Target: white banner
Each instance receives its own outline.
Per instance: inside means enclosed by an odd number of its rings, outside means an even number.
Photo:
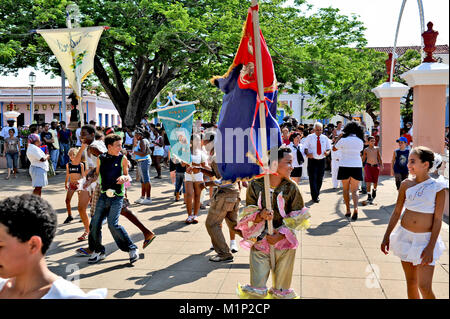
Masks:
[[[97,46],[104,27],[99,26],[97,27],[91,27],[68,29],[50,29],[36,30],[36,32],[42,35],[56,57],[65,74],[70,85],[79,98],[81,95],[81,84],[85,79],[93,70],[94,57],[96,52]]]

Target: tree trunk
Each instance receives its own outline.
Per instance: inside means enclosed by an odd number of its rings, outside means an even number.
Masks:
[[[220,106],[216,105],[212,110],[210,121],[211,123],[216,124],[219,112]]]
[[[99,56],[96,56],[94,62],[94,71],[109,97],[119,113],[122,120],[122,126],[132,128],[139,124],[141,120],[153,101],[160,92],[170,81],[174,79],[180,68],[170,69],[166,63],[161,63],[151,66],[149,61],[140,60],[133,73],[132,85],[129,95],[125,90],[117,67],[113,58],[107,59],[113,71],[113,79],[116,83],[112,84],[109,77],[100,60]]]

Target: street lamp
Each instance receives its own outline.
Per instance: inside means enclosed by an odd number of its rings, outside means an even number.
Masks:
[[[31,87],[31,97],[30,116],[30,126],[33,122],[34,118],[34,85],[36,81],[36,76],[34,72],[30,72],[29,75],[29,83]]]

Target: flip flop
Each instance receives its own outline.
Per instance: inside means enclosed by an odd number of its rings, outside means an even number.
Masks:
[[[150,239],[148,239],[144,240],[143,245],[143,249],[144,249],[157,237],[156,235]]]

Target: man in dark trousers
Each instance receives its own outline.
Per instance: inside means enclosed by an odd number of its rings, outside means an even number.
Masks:
[[[326,136],[322,134],[323,130],[323,126],[319,121],[314,124],[313,130],[314,134],[311,134],[306,137],[304,143],[304,152],[308,159],[307,171],[308,170],[310,188],[312,200],[316,203],[320,202],[319,196],[324,174],[326,157],[331,153],[331,147],[330,140]]]

